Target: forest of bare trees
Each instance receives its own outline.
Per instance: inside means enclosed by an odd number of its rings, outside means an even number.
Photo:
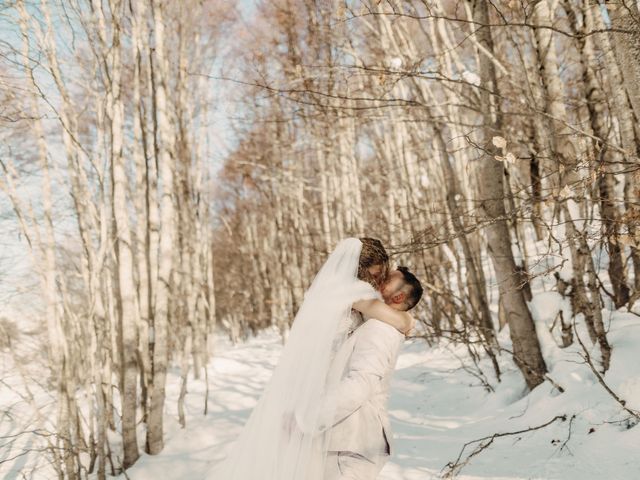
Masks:
[[[0,206],[33,271],[37,318],[47,371],[40,377],[55,396],[55,412],[47,421],[46,451],[60,478],[103,477],[134,465],[142,449],[153,455],[163,450],[166,369],[180,369],[183,400],[189,374],[206,377],[212,335],[223,330],[237,342],[265,327],[276,326],[284,339],[315,271],[340,238],[366,235],[381,238],[398,264],[409,266],[424,282],[426,297],[415,313],[427,345],[444,337],[467,343],[473,355],[489,355],[499,380],[498,355],[512,356],[531,390],[548,377],[528,302],[554,276],[555,289],[570,298],[574,316],[582,315],[592,343],[599,346],[598,371],[607,372],[612,353],[602,308],[629,309],[640,299],[640,18],[636,0],[468,0],[258,0],[251,21],[243,20],[236,2],[209,0],[6,0],[0,3]],[[230,141],[225,152],[214,151],[213,95],[222,88],[233,108],[225,123]],[[552,333],[565,348],[573,343],[572,318],[560,318]],[[497,342],[498,330],[508,325],[512,350]],[[8,321],[0,324],[0,336],[16,336]]]
[[[215,231],[215,271],[243,271],[217,295],[219,320],[242,331],[282,320],[284,329],[301,299],[305,283],[334,241],[347,235],[376,234],[392,247],[398,261],[414,268],[426,283],[428,294],[419,318],[426,323],[427,336],[451,335],[474,339],[491,355],[499,354],[490,306],[499,303],[499,326],[509,324],[514,356],[531,388],[543,381],[545,370],[527,303],[538,280],[556,274],[564,292],[572,298],[574,314],[583,314],[592,340],[602,347],[602,370],[607,371],[610,351],[601,312],[604,303],[628,308],[640,297],[640,254],[638,250],[639,134],[634,97],[638,79],[638,12],[636,2],[546,1],[525,2],[455,1],[390,2],[262,2],[260,47],[247,51],[245,82],[253,86],[244,106],[251,121],[224,166],[216,196],[222,226]],[[563,319],[565,341],[570,343],[570,319]]]
[[[52,461],[61,478],[85,478],[89,472],[97,472],[99,479],[137,462],[140,444],[151,455],[162,451],[166,372],[170,362],[180,362],[185,383],[190,364],[196,375],[206,375],[205,366],[210,355],[208,339],[215,329],[215,304],[212,264],[212,193],[208,146],[202,139],[207,129],[209,104],[205,81],[189,72],[205,70],[216,58],[216,46],[229,18],[222,3],[123,1],[26,2],[21,0],[2,7],[3,21],[15,24],[2,43],[2,189],[10,203],[34,271],[39,277],[49,372],[43,373],[51,390],[56,392],[57,411],[47,440]],[[108,432],[119,431],[123,452],[111,452]]]

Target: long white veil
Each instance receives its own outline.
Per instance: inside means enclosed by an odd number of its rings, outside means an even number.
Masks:
[[[346,337],[352,304],[361,299],[377,297],[377,293],[371,285],[357,279],[358,264],[362,243],[356,237],[341,241],[322,267],[305,295],[303,303],[294,320],[290,334],[274,373],[230,454],[221,466],[212,471],[210,480],[322,480],[329,433],[318,433],[324,426],[319,423],[334,411],[325,394],[340,378],[329,378],[328,373],[337,350]]]

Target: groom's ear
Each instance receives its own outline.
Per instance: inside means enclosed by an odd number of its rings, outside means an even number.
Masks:
[[[395,304],[400,304],[404,303],[407,298],[407,296],[405,292],[398,292],[391,297],[391,301]]]

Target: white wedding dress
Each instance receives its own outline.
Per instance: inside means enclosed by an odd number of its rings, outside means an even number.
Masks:
[[[380,298],[371,285],[357,279],[358,262],[362,245],[359,239],[350,238],[341,241],[324,264],[307,291],[302,305],[294,320],[290,334],[278,364],[259,401],[227,458],[210,472],[208,480],[322,480],[329,438],[321,419],[331,415],[332,407],[324,395],[341,379],[328,376],[336,352],[344,341],[351,325],[351,307],[360,299]],[[336,366],[333,362],[333,371],[341,371]]]

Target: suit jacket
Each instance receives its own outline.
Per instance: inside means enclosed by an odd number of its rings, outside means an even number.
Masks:
[[[381,321],[370,319],[357,329],[345,342],[336,355],[334,362],[335,367],[343,370],[340,381],[330,392],[327,405],[332,406],[332,419],[326,423],[332,425],[330,430],[329,451],[347,451],[359,454],[373,461],[381,456],[390,454],[392,436],[387,411],[387,405],[390,382],[399,351],[405,339],[404,335],[393,327]],[[331,371],[331,375],[340,375],[340,372]]]

